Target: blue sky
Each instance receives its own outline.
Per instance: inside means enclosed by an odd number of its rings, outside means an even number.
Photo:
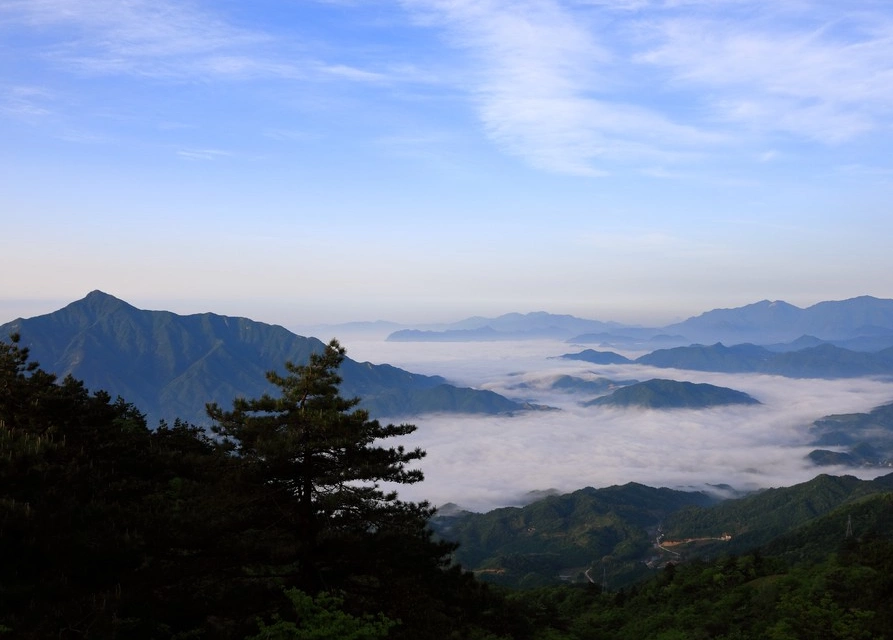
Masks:
[[[624,322],[663,323],[712,309],[777,298],[802,306],[865,294],[893,298],[893,7],[887,1],[589,0],[500,1],[496,0],[258,0],[3,0],[0,7],[0,209],[2,224],[0,320],[45,313],[98,288],[143,307],[187,313],[213,311],[287,325],[381,319],[412,323],[541,310]]]

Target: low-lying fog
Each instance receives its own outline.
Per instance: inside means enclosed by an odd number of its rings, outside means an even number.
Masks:
[[[410,420],[419,427],[416,433],[391,444],[422,448],[428,452],[421,465],[427,479],[420,484],[398,488],[402,499],[417,501],[425,499],[438,506],[450,501],[477,512],[528,501],[527,492],[556,489],[563,493],[588,486],[601,487],[633,481],[647,485],[697,490],[724,483],[739,490],[792,485],[822,473],[851,474],[868,479],[891,471],[879,469],[858,470],[813,466],[804,459],[811,449],[807,428],[816,419],[832,413],[864,412],[893,400],[893,382],[866,378],[833,380],[793,379],[770,375],[705,373],[628,365],[605,366],[554,358],[562,354],[579,352],[585,347],[550,341],[458,343],[393,343],[338,337],[353,360],[387,363],[418,373],[444,375],[452,384],[492,390],[513,399],[558,407],[560,411],[524,412],[511,416],[426,415]],[[556,376],[566,374],[583,378],[605,377],[615,380],[665,378],[723,386],[747,392],[763,404],[695,410],[631,410],[579,406],[594,395],[559,393],[548,387]],[[624,352],[630,358],[641,354]]]

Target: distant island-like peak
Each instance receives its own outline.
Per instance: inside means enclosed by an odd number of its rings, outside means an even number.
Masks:
[[[663,379],[654,379],[620,388],[606,396],[587,402],[585,406],[603,406],[661,408],[705,408],[715,406],[742,404],[761,404],[756,399],[746,393],[736,390],[704,383],[696,383]]]

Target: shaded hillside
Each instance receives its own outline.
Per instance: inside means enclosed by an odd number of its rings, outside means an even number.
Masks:
[[[479,514],[450,510],[448,516],[436,516],[432,524],[440,537],[461,543],[453,558],[488,581],[519,587],[534,587],[562,581],[583,582],[606,580],[616,588],[643,578],[667,562],[682,563],[701,557],[713,557],[747,553],[759,548],[795,559],[817,559],[837,550],[847,530],[847,514],[852,514],[853,533],[857,536],[879,533],[893,515],[884,511],[893,499],[893,474],[870,481],[824,475],[791,487],[769,489],[738,498],[721,501],[704,493],[651,488],[634,483],[600,489],[587,488],[565,495],[551,496],[521,508],[505,508]],[[798,555],[797,550],[813,525],[816,533],[810,551]]]
[[[778,537],[761,547],[761,553],[782,558],[790,562],[819,562],[832,550],[841,546],[846,547],[860,540],[866,540],[880,536],[889,537],[893,527],[893,492],[873,494],[847,503],[793,530]]]
[[[810,481],[789,487],[768,489],[743,498],[728,500],[708,509],[696,508],[678,511],[665,520],[664,531],[667,539],[720,536],[729,533],[733,538],[728,542],[709,545],[695,552],[701,554],[714,552],[740,553],[762,546],[843,505],[871,495],[893,492],[893,473],[870,481],[864,481],[852,476],[839,476],[820,475]]]
[[[554,581],[562,570],[575,567],[579,572],[606,556],[612,556],[615,572],[635,570],[633,565],[648,551],[651,543],[649,528],[653,528],[670,513],[686,506],[711,504],[716,500],[703,493],[677,491],[665,488],[658,489],[634,483],[598,489],[587,488],[565,495],[549,497],[521,508],[502,508],[483,514],[462,514],[456,517],[435,518],[434,528],[443,538],[461,543],[453,558],[466,568],[480,570],[486,579],[517,586],[534,586]]]
[[[91,387],[127,398],[148,415],[151,423],[162,417],[170,421],[177,417],[198,423],[205,422],[204,403],[217,402],[227,407],[236,396],[257,396],[270,390],[264,374],[269,370],[281,370],[285,361],[305,362],[310,354],[322,351],[324,344],[317,339],[298,336],[279,326],[209,313],[181,316],[167,311],[142,311],[98,290],[52,314],[14,321],[0,327],[2,337],[19,332],[23,343],[43,368],[62,376],[71,374]],[[363,406],[376,415],[398,416],[435,411],[461,411],[489,413],[517,410],[523,407],[496,394],[446,385],[444,378],[414,374],[389,365],[376,365],[346,359],[341,369],[344,395],[363,397]]]
[[[585,403],[585,406],[603,406],[661,408],[700,408],[736,404],[760,404],[757,400],[744,392],[708,384],[659,379],[653,379],[617,389],[610,394]]]

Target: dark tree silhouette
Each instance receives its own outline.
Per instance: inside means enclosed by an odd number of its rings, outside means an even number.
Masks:
[[[426,454],[421,449],[407,450],[402,447],[385,447],[377,443],[383,440],[412,433],[417,428],[411,424],[385,425],[369,418],[368,412],[355,408],[360,400],[343,398],[337,389],[341,381],[338,370],[346,351],[333,339],[322,353],[312,354],[307,364],[286,363],[286,376],[270,371],[266,378],[282,392],[279,398],[266,394],[256,399],[236,398],[231,411],[225,411],[215,404],[207,405],[208,414],[214,422],[211,430],[221,438],[222,446],[242,461],[247,475],[267,492],[268,499],[276,502],[283,519],[289,521],[297,535],[303,587],[321,588],[320,573],[324,555],[322,545],[334,537],[373,532],[426,518],[431,514],[426,503],[416,504],[400,501],[395,491],[384,491],[379,483],[413,484],[423,479],[422,471],[406,467]]]

